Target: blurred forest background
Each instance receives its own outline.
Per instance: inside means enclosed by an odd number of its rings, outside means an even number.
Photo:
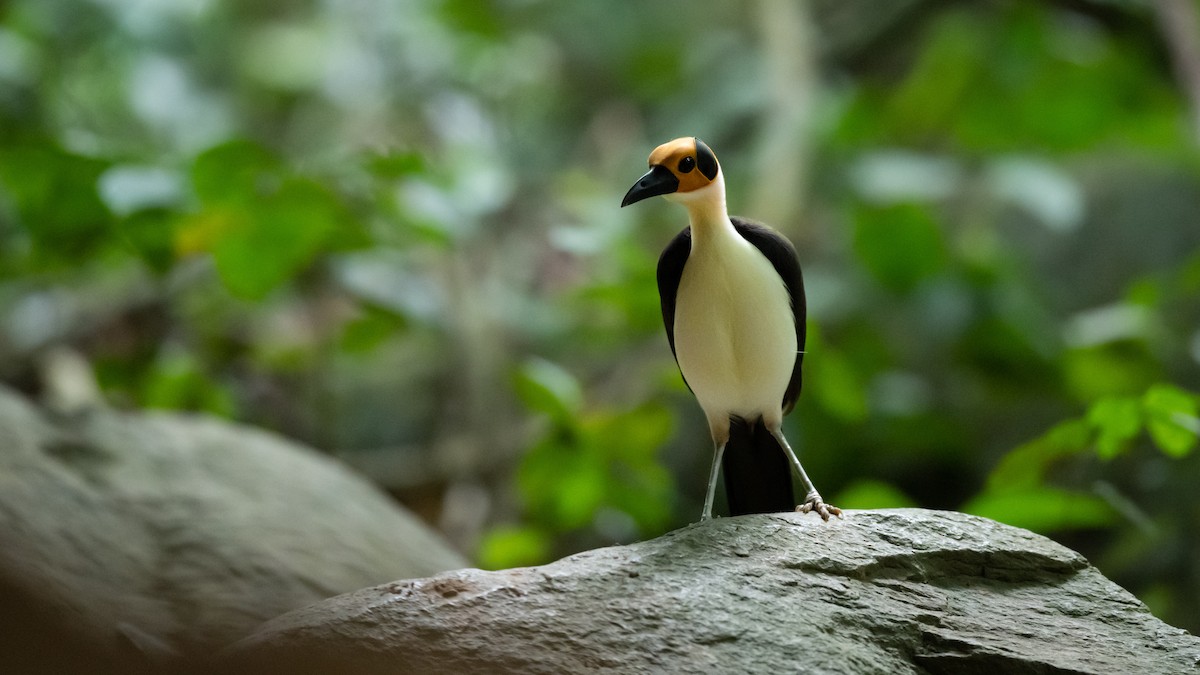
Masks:
[[[810,328],[804,393],[787,429],[824,496],[842,507],[916,506],[966,510],[1045,533],[1080,551],[1169,622],[1200,633],[1200,419],[1200,4],[1193,0],[686,2],[553,2],[543,0],[0,0],[0,381],[40,398],[96,389],[115,407],[196,410],[268,428],[314,445],[359,468],[486,567],[539,563],[585,548],[655,536],[698,518],[711,449],[702,413],[682,384],[663,336],[653,272],[659,250],[686,223],[683,211],[655,201],[635,210],[617,207],[657,143],[696,134],[713,146],[728,176],[731,212],[772,223],[798,244],[808,287]]]

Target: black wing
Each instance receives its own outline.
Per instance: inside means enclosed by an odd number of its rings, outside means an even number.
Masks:
[[[784,395],[782,407],[785,415],[791,411],[800,393],[802,381],[801,367],[804,353],[806,337],[806,300],[800,264],[795,248],[787,238],[765,225],[737,217],[731,217],[731,221],[739,234],[763,253],[783,280],[790,296],[795,325],[798,353],[790,380]]]
[[[674,322],[677,294],[683,271],[691,251],[691,232],[689,227],[681,231],[662,252],[657,266],[657,280],[664,325],[673,355],[675,355]]]

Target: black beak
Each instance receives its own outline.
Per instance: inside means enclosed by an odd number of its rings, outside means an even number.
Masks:
[[[661,165],[655,165],[634,184],[624,196],[621,207],[640,201],[647,198],[675,192],[679,186],[678,178],[668,169]]]

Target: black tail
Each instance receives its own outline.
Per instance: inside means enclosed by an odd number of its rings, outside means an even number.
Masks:
[[[735,417],[732,421],[729,438],[723,457],[723,469],[726,493],[731,516],[755,513],[769,513],[793,510],[796,504],[793,493],[791,471],[787,457],[778,443],[759,419],[753,426]]]

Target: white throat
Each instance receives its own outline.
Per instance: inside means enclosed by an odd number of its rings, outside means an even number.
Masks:
[[[663,196],[669,201],[681,204],[688,210],[690,224],[692,228],[693,246],[705,244],[712,236],[737,235],[727,214],[725,183],[723,174],[718,167],[717,177],[708,185],[696,190],[680,193],[671,193]]]

